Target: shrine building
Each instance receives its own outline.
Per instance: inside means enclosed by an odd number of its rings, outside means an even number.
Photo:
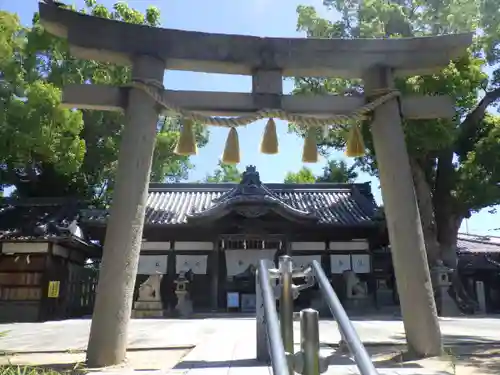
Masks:
[[[54,320],[84,316],[92,314],[95,292],[98,276],[97,270],[89,266],[89,259],[101,259],[102,253],[101,247],[90,240],[78,225],[79,211],[82,207],[77,200],[69,198],[31,198],[20,201],[13,199],[2,199],[0,206],[0,322],[22,322]]]
[[[243,173],[241,183],[200,183],[150,184],[136,288],[151,274],[163,274],[161,293],[165,310],[175,304],[175,280],[182,271],[192,274],[189,290],[195,311],[225,310],[229,308],[249,312],[255,309],[255,269],[260,258],[276,261],[281,254],[290,254],[297,269],[315,260],[320,261],[342,298],[346,299],[344,270],[353,270],[366,293],[356,296],[355,306],[375,306],[377,277],[387,279],[390,271],[390,254],[373,250],[384,246],[385,228],[383,221],[377,219],[380,215],[369,184],[334,184],[328,183],[306,184],[263,184],[255,167],[250,166]],[[103,240],[105,235],[107,211],[83,211],[81,224],[91,238]],[[312,290],[302,293],[296,306],[313,303],[316,293]]]
[[[355,314],[386,309],[397,310],[398,300],[384,215],[374,200],[369,183],[263,184],[255,167],[250,166],[243,172],[241,183],[199,183],[151,184],[148,194],[143,235],[134,300],[138,300],[138,289],[151,275],[162,275],[160,285],[160,303],[167,317],[177,304],[176,283],[184,272],[189,276],[188,289],[194,312],[231,311],[252,313],[255,309],[255,269],[260,258],[277,262],[279,255],[292,255],[295,268],[300,268],[315,260],[320,262],[348,313]],[[69,198],[34,198],[22,200],[4,199],[0,207],[0,321],[40,321],[90,316],[92,311],[108,214],[106,210],[88,209],[88,205]],[[484,312],[500,312],[500,239],[460,234],[458,244],[459,270],[464,284]],[[295,305],[297,310],[307,306],[324,309],[318,291],[313,288],[302,292]]]

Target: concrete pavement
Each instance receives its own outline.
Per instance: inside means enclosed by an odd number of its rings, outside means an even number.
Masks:
[[[225,327],[232,327],[232,334],[250,336],[255,329],[255,318],[218,318],[181,320],[173,319],[132,319],[129,332],[129,350],[193,347],[199,344],[212,334],[223,332]],[[0,332],[8,331],[7,336],[0,338],[0,351],[23,352],[57,352],[85,350],[89,333],[90,319],[37,323],[0,324]],[[493,317],[483,318],[440,318],[440,324],[445,343],[500,343],[500,319]],[[401,320],[377,319],[361,319],[352,321],[362,341],[367,344],[388,345],[405,344],[404,326]],[[320,341],[325,344],[337,344],[340,338],[335,321],[323,319],[320,323]],[[299,344],[299,322],[294,322],[295,342]]]
[[[167,361],[159,358],[155,367],[141,370],[142,375],[150,374],[201,375],[222,375],[269,375],[269,368],[255,361],[255,319],[251,318],[216,318],[181,320],[170,319],[152,320],[132,320],[129,333],[129,358],[138,351],[148,351],[157,350],[162,357],[167,351],[172,353],[172,359]],[[55,322],[4,324],[0,325],[0,332],[8,331],[7,336],[0,338],[0,351],[20,353],[16,356],[31,353],[53,353],[62,356],[71,352],[85,350],[90,324],[90,320],[68,320]],[[491,344],[500,343],[500,319],[493,317],[483,318],[443,318],[440,323],[445,343],[449,345],[476,344],[484,343]],[[370,347],[388,346],[393,347],[405,344],[403,323],[399,320],[362,318],[352,321],[361,339]],[[330,345],[338,343],[340,337],[335,322],[330,320],[321,320],[320,325],[320,338],[324,355],[331,355],[333,350]],[[328,374],[339,374],[356,373],[356,367],[348,357],[337,355],[332,359]],[[419,374],[438,374],[435,370],[398,367],[380,369],[382,374],[400,375]],[[117,370],[122,375],[135,368],[133,362]],[[295,340],[298,352],[299,337],[299,323],[295,322]],[[378,350],[370,349],[375,354]],[[79,358],[84,358],[83,352]]]

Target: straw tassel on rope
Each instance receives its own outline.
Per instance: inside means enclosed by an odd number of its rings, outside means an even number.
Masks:
[[[238,135],[237,131],[235,127],[231,127],[225,144],[225,147],[222,158],[222,162],[225,164],[236,164],[240,163],[240,157],[239,142]]]
[[[358,123],[355,123],[351,125],[348,136],[346,144],[346,156],[351,157],[359,157],[365,155],[365,147],[361,130]]]
[[[382,89],[372,94],[376,98],[349,114],[335,114],[326,118],[318,118],[314,116],[306,116],[289,113],[280,109],[262,109],[250,114],[231,118],[212,116],[204,116],[198,113],[188,111],[167,102],[157,89],[163,84],[155,80],[142,80],[134,77],[132,81],[124,87],[132,87],[142,90],[164,108],[182,117],[190,119],[184,122],[178,143],[174,152],[179,155],[195,155],[197,151],[196,142],[193,130],[193,121],[208,125],[231,128],[227,139],[223,157],[226,163],[234,164],[240,162],[238,136],[235,127],[248,125],[260,119],[269,118],[261,145],[261,152],[268,154],[276,154],[278,150],[278,142],[274,118],[301,124],[309,127],[305,140],[303,154],[303,162],[308,163],[318,162],[318,154],[314,127],[324,127],[326,139],[330,124],[345,125],[354,121],[365,120],[367,115],[379,106],[401,95],[399,91],[391,89]],[[346,154],[351,157],[362,156],[365,150],[362,136],[358,123],[351,127],[348,137]]]
[[[270,154],[268,155],[278,154],[278,140],[276,126],[274,119],[270,118],[267,123],[265,128],[264,133],[262,140],[260,149],[262,154]]]
[[[302,158],[302,163],[316,163],[318,160],[318,152],[317,147],[316,132],[314,127],[308,127],[308,129],[304,140],[304,144]]]
[[[184,119],[178,142],[176,147],[174,151],[175,154],[184,156],[197,155],[197,148],[195,136],[193,126],[194,124],[192,120],[188,119]]]

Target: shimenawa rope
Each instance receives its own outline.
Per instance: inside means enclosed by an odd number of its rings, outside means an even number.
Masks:
[[[321,127],[326,131],[331,124],[339,126],[349,124],[350,128],[346,138],[346,155],[350,157],[363,156],[365,148],[359,124],[368,114],[380,105],[400,95],[399,91],[384,89],[369,93],[374,100],[366,104],[349,114],[338,114],[323,118],[288,113],[280,109],[263,109],[247,115],[231,117],[206,116],[183,109],[165,101],[163,97],[163,86],[161,82],[153,80],[133,79],[131,83],[125,86],[141,90],[151,97],[157,103],[184,120],[174,154],[186,156],[197,154],[197,148],[194,130],[194,123],[230,128],[222,157],[223,162],[229,164],[238,164],[240,160],[239,142],[237,128],[254,122],[261,119],[268,118],[261,144],[261,152],[265,154],[278,154],[278,140],[274,118],[297,123],[308,128],[305,135],[302,159],[303,163],[313,163],[318,161],[316,128]]]
[[[322,127],[334,124],[343,125],[363,120],[365,116],[379,106],[392,99],[400,96],[400,92],[392,89],[383,89],[370,93],[373,96],[379,96],[372,101],[366,104],[349,114],[338,114],[323,118],[309,116],[290,114],[280,109],[263,109],[252,114],[234,117],[205,116],[185,110],[165,101],[162,96],[163,90],[163,85],[157,81],[151,80],[146,80],[134,78],[131,83],[125,86],[140,89],[146,93],[167,110],[174,113],[182,118],[192,120],[207,125],[230,128],[235,127],[245,126],[258,120],[266,118],[275,118],[307,126]]]

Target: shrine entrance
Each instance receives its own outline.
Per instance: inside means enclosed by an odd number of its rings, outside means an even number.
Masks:
[[[223,158],[225,162],[239,163],[238,127],[269,118],[261,148],[264,153],[278,153],[275,118],[294,122],[308,128],[303,155],[303,162],[315,162],[319,156],[316,147],[317,130],[343,126],[349,130],[348,156],[360,156],[364,150],[358,125],[369,118],[378,167],[396,277],[409,351],[422,355],[440,355],[442,346],[420,219],[402,124],[402,117],[417,119],[452,118],[456,112],[451,98],[438,96],[403,97],[394,87],[394,76],[407,77],[442,70],[454,59],[461,57],[472,42],[472,34],[452,35],[418,38],[376,39],[330,39],[266,38],[162,29],[118,22],[82,14],[51,4],[39,3],[40,21],[49,33],[68,40],[74,58],[132,66],[132,82],[124,87],[86,85],[69,85],[63,89],[63,102],[67,107],[119,111],[126,111],[126,122],[121,142],[116,179],[87,354],[88,365],[100,367],[120,363],[125,359],[127,330],[132,304],[132,292],[138,263],[144,218],[144,208],[159,114],[176,115],[185,120],[176,152],[183,155],[196,154],[193,122],[229,128],[228,137]],[[252,93],[172,91],[163,90],[164,69],[217,73],[252,75]],[[343,96],[283,95],[283,77],[301,77],[306,76],[364,79],[364,97]]]
[[[218,294],[224,297],[220,306],[227,311],[238,311],[244,313],[254,313],[256,297],[256,270],[260,259],[267,259],[278,269],[278,260],[281,255],[291,255],[290,244],[286,235],[271,235],[267,236],[247,235],[222,235],[219,243],[220,265],[219,286]],[[316,285],[301,292],[294,305],[297,312],[304,308],[310,306],[318,287]],[[294,269],[300,269],[314,259],[322,261],[322,254],[302,255],[293,256]],[[306,280],[299,278],[293,280],[298,284],[303,284]]]
[[[255,273],[260,259],[267,259],[276,265],[278,256],[285,254],[285,237],[277,235],[266,237],[247,235],[222,235],[219,242],[221,265],[220,286],[219,293],[224,296],[222,307],[230,311],[239,311],[245,313],[251,313],[255,312],[256,290],[256,286],[255,282],[256,278]]]

